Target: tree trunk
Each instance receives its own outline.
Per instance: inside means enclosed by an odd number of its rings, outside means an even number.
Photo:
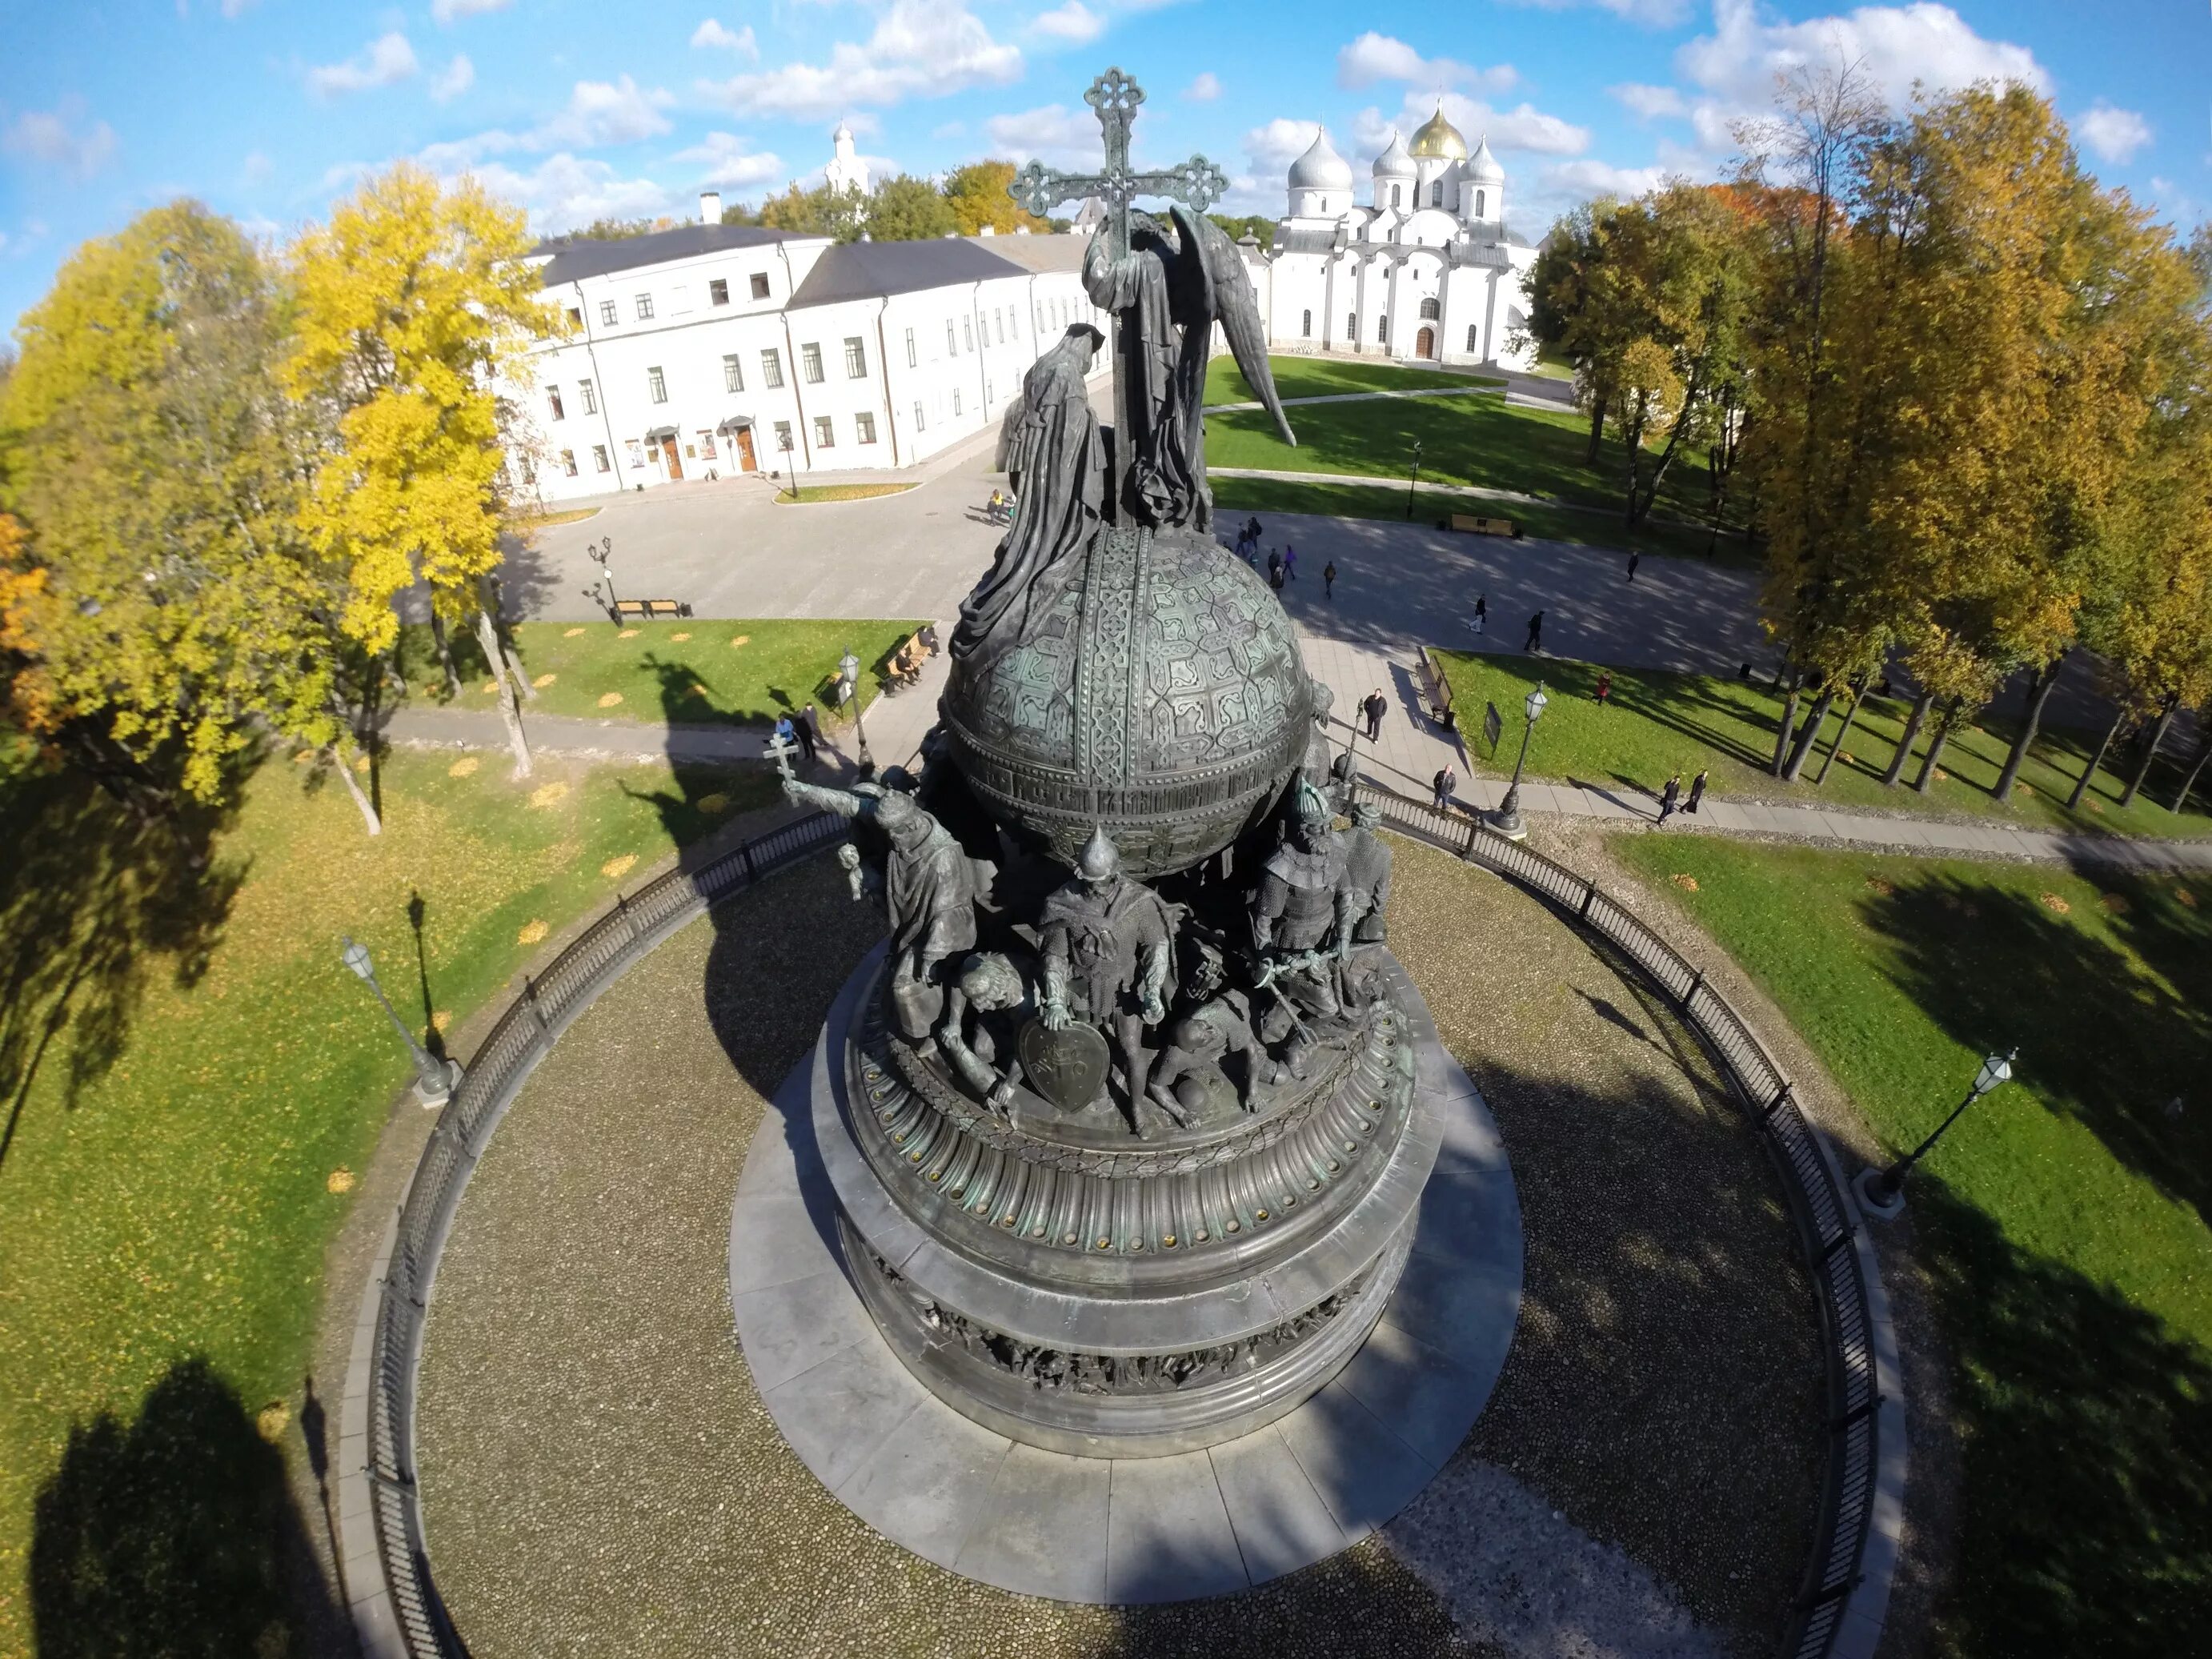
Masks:
[[[350,768],[337,746],[333,744],[325,750],[363,818],[368,834],[372,836],[380,835],[381,827],[380,817],[366,793],[362,790]]]
[[[2176,708],[2175,701],[2170,697],[2164,701],[2160,713],[2150,730],[2138,762],[2118,805],[2124,809],[2132,805],[2140,791],[2150,767],[2170,727]]]
[[[532,775],[532,758],[520,717],[519,707],[512,686],[503,674],[497,681],[501,712],[515,762],[515,776],[526,778]],[[501,648],[489,612],[478,611],[477,633],[489,663],[496,664],[501,661]]]
[[[461,689],[458,673],[453,662],[446,627],[434,604],[430,621],[435,655],[442,672],[448,696],[458,696]]]
[[[520,662],[512,647],[502,642],[502,656],[517,691],[524,700],[535,701],[537,690],[531,683]]]
[[[2016,736],[1993,791],[1999,802],[2008,801],[2017,781],[2018,775],[2039,732],[2041,717],[2067,653],[2064,649],[2035,676],[2031,687],[2022,726]]]
[[[1907,722],[1882,781],[1885,787],[1896,787],[1933,702],[1933,695],[1923,690],[1917,695],[1909,714]]]
[[[1594,386],[1590,430],[1584,465],[1595,468],[1599,461],[1604,426],[1607,396],[1601,388]]]
[[[1925,795],[1930,792],[1942,753],[1960,711],[1961,705],[1955,698],[1946,708],[1939,719],[1914,787],[1917,793]]]
[[[2116,713],[2098,746],[2071,792],[2066,804],[2069,811],[2078,809],[2090,781],[2100,765],[2106,752],[2127,717],[2127,709],[2123,706]]]
[[[1868,678],[1863,678],[1854,684],[1845,717],[1838,734],[1824,757],[1822,764],[1814,781],[1814,788],[1820,788],[1851,728],[1869,684]]]
[[[1806,762],[1832,705],[1833,693],[1830,687],[1823,686],[1797,736],[1783,773],[1784,781],[1793,783],[1798,781]]]
[[[1790,675],[1790,681],[1784,709],[1778,726],[1775,750],[1771,768],[1771,774],[1778,778],[1783,775],[1795,730],[1802,673],[1793,670]]]
[[[2197,754],[2172,802],[2171,811],[2177,814],[2182,812],[2199,775],[2209,758],[2212,758],[2212,732],[2208,732],[2201,739]]]

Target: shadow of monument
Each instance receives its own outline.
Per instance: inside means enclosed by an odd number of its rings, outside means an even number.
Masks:
[[[36,1497],[28,1573],[31,1621],[42,1659],[269,1659],[352,1650],[349,1632],[323,1586],[303,1521],[295,1506],[281,1452],[264,1440],[230,1386],[202,1358],[175,1364],[146,1395],[129,1425],[106,1413],[72,1430],[66,1452]]]

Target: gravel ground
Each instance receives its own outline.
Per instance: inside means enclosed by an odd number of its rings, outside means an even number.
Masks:
[[[947,1655],[1024,1650],[1077,1656],[1694,1653],[1709,1639],[1753,1652],[1777,1629],[1809,1536],[1817,1399],[1811,1317],[1769,1172],[1665,1025],[1560,922],[1492,879],[1401,842],[1396,937],[1451,1046],[1487,1091],[1513,1156],[1529,1232],[1527,1300],[1516,1348],[1489,1409],[1446,1477],[1382,1540],[1238,1598],[1152,1609],[1073,1608],[963,1582],[885,1543],[826,1494],[782,1443],[751,1388],[732,1333],[725,1271],[729,1204],[753,1127],[876,928],[825,862],[808,866],[681,933],[630,973],[570,1030],[518,1100],[474,1178],[438,1279],[422,1377],[419,1464],[430,1548],[449,1607],[479,1659],[574,1654]],[[1465,1549],[1454,1535],[1480,1513],[1495,1517],[1489,1548]],[[1600,1591],[1626,1623],[1586,1617]]]

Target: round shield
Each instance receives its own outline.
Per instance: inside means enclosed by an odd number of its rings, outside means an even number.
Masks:
[[[1109,1052],[1105,1038],[1094,1028],[1079,1023],[1054,1032],[1036,1018],[1024,1024],[1018,1039],[1018,1051],[1029,1086],[1053,1106],[1065,1112],[1079,1111],[1097,1097],[1108,1078]]]

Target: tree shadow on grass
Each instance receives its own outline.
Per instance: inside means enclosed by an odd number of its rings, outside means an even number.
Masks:
[[[1938,1246],[1920,1252],[1936,1283],[1955,1350],[1957,1425],[1963,1457],[1963,1510],[1956,1578],[1939,1620],[1944,1650],[1970,1655],[2055,1654],[2161,1658],[2200,1648],[2212,1595],[2212,1353],[2179,1338],[2160,1321],[2069,1268],[2013,1248],[1996,1224],[1923,1172],[1909,1196],[1917,1227]]]
[[[236,1395],[203,1358],[179,1362],[151,1389],[128,1425],[109,1413],[75,1427],[60,1463],[36,1497],[29,1565],[30,1607],[37,1650],[45,1659],[288,1659],[345,1643],[341,1618],[314,1571],[309,1538],[291,1497],[282,1455],[264,1439]]]
[[[69,771],[44,775],[27,769],[0,778],[0,1167],[21,1128],[33,1085],[52,1063],[64,1067],[60,1097],[70,1110],[119,1058],[145,989],[164,970],[188,988],[205,971],[247,867],[242,861],[216,866],[210,862],[214,838],[228,820],[228,811],[184,805],[174,822],[142,825],[85,779]]]
[[[2122,935],[2142,957],[2139,961],[2023,891],[1936,872],[1899,882],[1889,894],[1870,893],[1861,907],[1868,924],[1893,951],[1887,971],[1900,990],[1951,1038],[1976,1050],[2021,1042],[2020,1073],[2052,1105],[2086,1126],[2120,1162],[2170,1197],[2212,1216],[2212,1112],[2168,1114],[2166,1103],[2197,1088],[2212,1028],[2212,1011],[2172,987],[2203,985],[2212,965],[2212,917],[2192,926],[2178,920],[2185,909],[2107,869],[2083,874],[2127,898]]]

